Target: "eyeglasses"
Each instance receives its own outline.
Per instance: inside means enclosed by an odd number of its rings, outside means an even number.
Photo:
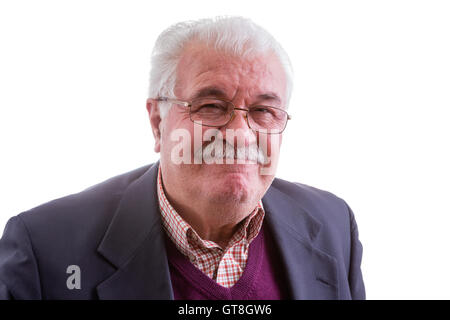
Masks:
[[[181,105],[189,108],[190,120],[195,123],[210,127],[220,127],[225,126],[232,121],[235,116],[235,110],[246,111],[245,117],[249,128],[255,131],[270,134],[278,134],[282,133],[291,117],[285,110],[277,107],[262,105],[256,105],[248,107],[248,109],[241,108],[237,108],[232,102],[214,98],[200,98],[189,102],[163,97],[158,97],[155,101],[163,101]]]

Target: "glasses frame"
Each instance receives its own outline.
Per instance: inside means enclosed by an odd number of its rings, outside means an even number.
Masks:
[[[280,131],[275,133],[273,132],[267,132],[261,131],[257,129],[252,128],[250,124],[248,119],[248,115],[249,109],[239,108],[234,105],[233,102],[217,98],[210,98],[212,99],[228,103],[232,105],[233,109],[230,114],[230,118],[225,124],[221,125],[210,125],[200,124],[203,126],[219,128],[227,125],[233,120],[236,115],[235,110],[245,111],[245,117],[248,127],[255,132],[259,132],[267,134],[281,134],[285,129],[287,125],[288,121],[292,119],[292,116],[287,113],[284,109],[276,107],[271,106],[261,105],[262,106],[271,108],[279,110],[285,113],[287,116],[284,127]],[[165,97],[159,97],[154,100],[161,102],[167,102],[177,104],[189,108],[189,114],[190,120],[194,123],[201,124],[192,119],[191,108],[194,102],[198,100],[205,99],[207,98],[201,98],[190,101],[184,101],[176,99]]]

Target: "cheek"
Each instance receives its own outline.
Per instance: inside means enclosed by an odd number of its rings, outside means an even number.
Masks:
[[[258,147],[267,152],[267,156],[272,157],[277,157],[279,153],[281,145],[282,139],[281,135],[264,135],[262,134],[257,136],[257,139]]]
[[[162,133],[161,144],[161,152],[168,161],[178,165],[181,161],[186,164],[191,164],[194,145],[194,130],[189,121],[188,123],[178,123],[174,126],[167,125]]]

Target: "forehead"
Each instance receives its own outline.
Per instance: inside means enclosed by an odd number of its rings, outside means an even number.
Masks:
[[[284,103],[286,90],[286,78],[284,70],[276,55],[270,52],[263,54],[256,54],[248,58],[244,58],[222,52],[217,51],[201,44],[188,46],[183,53],[177,68],[177,80],[175,92],[178,97],[185,99],[190,99],[194,93],[199,92],[202,88],[215,87],[220,89],[225,92],[230,100],[238,93],[242,94],[246,98],[250,98],[267,94],[276,94]]]

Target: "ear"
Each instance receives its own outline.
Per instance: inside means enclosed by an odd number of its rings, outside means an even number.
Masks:
[[[154,135],[155,141],[155,146],[154,148],[155,152],[159,153],[160,152],[161,142],[161,126],[162,120],[160,114],[159,108],[156,100],[152,99],[148,98],[150,99],[147,99],[146,108],[148,112],[153,135]]]

